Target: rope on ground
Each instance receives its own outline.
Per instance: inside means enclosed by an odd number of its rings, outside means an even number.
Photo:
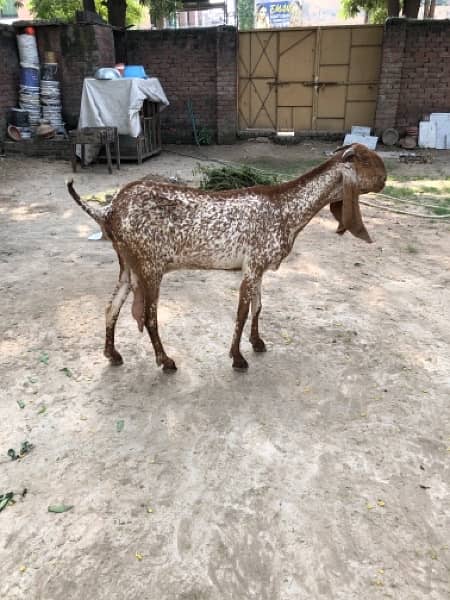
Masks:
[[[441,205],[437,205],[425,204],[420,202],[416,200],[411,199],[399,198],[381,192],[372,194],[383,197],[393,201],[409,204],[413,204],[421,207],[433,209],[439,209],[446,208]]]
[[[367,206],[378,209],[383,210],[387,212],[391,212],[425,219],[435,219],[433,220],[450,219],[450,214],[442,215],[425,215],[404,210],[396,209],[392,207],[388,207],[384,205],[372,203],[360,198],[360,203]]]

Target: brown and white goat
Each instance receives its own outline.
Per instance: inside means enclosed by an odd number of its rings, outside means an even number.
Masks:
[[[246,369],[249,365],[240,352],[240,341],[251,303],[252,316],[250,340],[255,352],[264,352],[266,347],[259,334],[258,321],[261,309],[261,283],[264,272],[269,269],[276,270],[291,251],[296,237],[318,211],[328,204],[339,223],[337,233],[343,234],[346,230],[369,243],[370,237],[362,221],[358,199],[359,194],[382,191],[386,178],[386,171],[380,156],[361,145],[355,144],[337,150],[330,159],[308,173],[286,183],[235,190],[216,192],[148,181],[137,181],[125,185],[105,208],[93,208],[82,201],[74,189],[72,181],[67,184],[69,192],[75,200],[101,227],[117,251],[120,267],[119,281],[106,311],[106,330],[105,355],[113,365],[122,364],[122,358],[114,344],[115,325],[121,308],[131,289],[134,296],[132,312],[141,332],[146,327],[154,348],[157,364],[168,370],[176,369],[175,363],[165,352],[158,333],[157,306],[161,281],[166,272],[178,269],[225,269],[242,271],[237,317],[230,353],[235,369]]]

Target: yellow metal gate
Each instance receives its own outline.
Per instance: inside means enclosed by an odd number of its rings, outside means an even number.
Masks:
[[[341,26],[277,30],[257,30],[239,33],[239,130],[302,131],[346,131],[353,125],[373,126],[374,120],[381,60],[382,26]]]

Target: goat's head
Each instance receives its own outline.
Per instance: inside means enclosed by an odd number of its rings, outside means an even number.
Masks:
[[[333,159],[341,167],[342,179],[342,194],[337,194],[336,201],[332,201],[330,205],[331,212],[339,222],[337,233],[342,234],[347,230],[354,235],[370,243],[372,241],[362,220],[358,199],[360,194],[381,191],[385,185],[386,177],[386,170],[383,162],[377,154],[360,144],[353,144],[336,150]]]

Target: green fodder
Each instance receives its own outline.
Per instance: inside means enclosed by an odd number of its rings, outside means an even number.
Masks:
[[[250,187],[257,185],[269,185],[281,182],[281,178],[277,175],[266,173],[248,166],[234,166],[212,167],[199,165],[195,172],[201,174],[200,186],[202,189],[218,191],[222,190],[235,189]]]

